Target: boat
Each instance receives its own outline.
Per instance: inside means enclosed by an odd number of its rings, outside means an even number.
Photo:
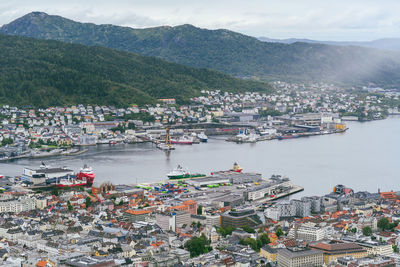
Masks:
[[[216,175],[225,173],[234,172],[238,172],[238,173],[242,172],[243,168],[242,168],[235,162],[233,165],[232,169],[227,170],[225,171],[221,171],[211,172],[211,175]]]
[[[76,178],[79,180],[85,180],[87,185],[90,186],[93,184],[95,176],[95,173],[94,173],[92,168],[87,166],[86,163],[83,168],[81,168],[79,173],[76,174]]]
[[[278,140],[282,140],[289,139],[297,138],[300,136],[296,134],[291,134],[293,135],[284,135],[278,136]]]
[[[82,180],[75,179],[68,176],[68,178],[64,178],[60,179],[58,183],[56,183],[56,185],[58,188],[69,187],[86,186],[87,184],[87,182],[85,178]]]
[[[208,140],[207,134],[206,136],[204,132],[201,132],[201,133],[196,136],[200,139],[201,142],[207,142]]]
[[[238,172],[242,172],[243,168],[242,168],[235,162],[232,169],[229,171]]]
[[[115,145],[118,143],[114,140],[110,140],[109,143],[111,145]]]
[[[177,144],[192,145],[193,143],[193,137],[190,137],[186,135],[183,136],[177,139],[171,139],[171,144]]]
[[[182,166],[178,165],[174,170],[167,174],[167,177],[170,179],[175,179],[192,178],[197,178],[204,177],[207,175],[203,174],[190,174],[190,172],[184,169]]]
[[[165,151],[172,150],[173,150],[176,148],[171,145],[168,145],[164,143],[160,143],[156,145],[157,148]]]

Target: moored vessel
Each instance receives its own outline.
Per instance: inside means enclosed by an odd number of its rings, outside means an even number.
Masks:
[[[208,140],[208,136],[204,134],[206,133],[202,132],[201,133],[197,135],[197,138],[202,142],[207,142]]]
[[[297,138],[300,136],[296,134],[292,134],[290,135],[284,135],[278,136],[278,140],[282,140],[289,139]]]
[[[93,184],[95,176],[95,173],[94,173],[92,168],[87,166],[86,163],[83,168],[81,168],[79,173],[76,174],[76,178],[79,180],[85,180],[87,185],[89,186]]]
[[[204,177],[207,175],[203,174],[192,174],[188,171],[183,168],[182,166],[178,165],[174,170],[167,174],[167,177],[170,179],[176,179],[191,178],[195,178]]]
[[[175,144],[192,145],[193,143],[193,137],[190,137],[186,135],[183,136],[177,139],[171,139],[171,144]]]
[[[69,187],[86,186],[87,184],[87,182],[85,178],[83,180],[79,180],[72,178],[69,176],[66,178],[64,178],[60,179],[58,183],[56,183],[56,185],[58,188]]]

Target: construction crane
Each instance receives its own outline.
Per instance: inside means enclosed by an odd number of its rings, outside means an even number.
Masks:
[[[165,143],[168,147],[170,150],[172,146],[171,141],[170,130],[167,126],[166,130]]]

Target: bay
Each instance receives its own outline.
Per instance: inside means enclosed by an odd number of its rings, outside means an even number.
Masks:
[[[77,171],[85,164],[92,166],[96,174],[96,181],[111,181],[115,183],[139,183],[166,180],[165,175],[179,164],[193,172],[209,174],[214,171],[230,169],[235,161],[247,172],[260,172],[266,179],[273,174],[281,174],[287,176],[296,184],[303,186],[306,190],[300,195],[320,195],[330,192],[336,184],[343,184],[357,191],[367,190],[371,192],[394,190],[400,190],[400,117],[391,117],[385,120],[361,123],[357,122],[348,122],[349,129],[346,133],[295,139],[266,141],[253,144],[238,144],[227,142],[219,138],[209,138],[209,143],[187,146],[178,146],[169,155],[159,150],[152,143],[138,144],[101,145],[89,148],[89,152],[78,156],[65,156],[43,159],[23,159],[10,162],[0,163],[0,174],[12,176],[20,175],[25,167],[39,167],[42,161],[53,167],[66,166]]]

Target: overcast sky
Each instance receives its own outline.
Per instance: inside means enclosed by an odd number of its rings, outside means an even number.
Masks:
[[[32,11],[41,11],[54,15],[58,15],[82,22],[92,22],[98,24],[112,24],[139,28],[164,25],[169,25],[173,26],[188,23],[200,27],[212,29],[224,28],[257,37],[262,36],[273,38],[305,38],[321,40],[350,41],[363,41],[389,37],[400,37],[400,0],[239,0],[124,0],[43,0],[39,1],[31,0],[0,0],[0,25],[8,23],[17,18]]]

